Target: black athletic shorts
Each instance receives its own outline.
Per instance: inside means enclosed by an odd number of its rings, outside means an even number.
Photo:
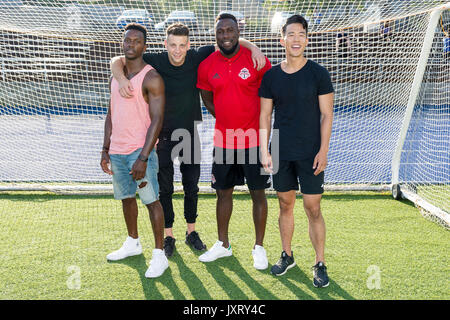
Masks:
[[[302,194],[322,194],[324,191],[323,187],[324,181],[324,172],[322,171],[319,175],[315,176],[313,166],[313,159],[309,159],[305,160],[289,161],[284,160],[280,160],[279,171],[273,175],[273,186],[276,191],[281,192],[286,192],[292,190],[299,190],[299,182]]]
[[[259,159],[259,149],[258,147],[246,149],[225,149],[217,147],[214,148],[213,156],[214,160],[212,167],[212,188],[221,190],[222,189],[230,189],[237,185],[242,185],[247,184],[249,190],[258,190],[265,189],[270,187],[270,175],[265,174]]]

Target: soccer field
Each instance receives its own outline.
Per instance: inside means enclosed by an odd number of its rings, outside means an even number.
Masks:
[[[176,194],[174,198],[176,217],[174,228],[177,251],[169,260],[169,268],[161,278],[149,279],[144,277],[154,244],[151,227],[146,209],[140,203],[139,230],[144,250],[142,255],[128,258],[119,262],[107,262],[106,255],[120,246],[127,235],[120,202],[109,196],[65,196],[39,192],[32,193],[0,192],[0,257],[2,261],[0,276],[0,299],[135,299],[194,300],[277,299],[285,300],[302,299],[450,299],[449,265],[450,239],[448,230],[423,218],[415,207],[408,201],[395,201],[388,193],[372,192],[327,192],[324,196],[322,207],[327,227],[326,260],[331,281],[329,288],[319,289],[313,288],[311,267],[314,263],[314,252],[308,236],[307,221],[299,196],[295,210],[296,227],[293,242],[293,250],[297,265],[281,277],[272,276],[268,270],[260,271],[254,270],[251,253],[254,237],[250,196],[245,193],[236,193],[230,227],[230,239],[234,256],[206,264],[198,261],[199,253],[192,251],[184,242],[185,223],[182,215],[183,194]],[[217,238],[215,212],[215,194],[201,194],[199,200],[197,229],[209,248]],[[281,245],[278,228],[278,200],[271,194],[268,198],[269,216],[266,231],[265,243],[270,265],[277,261],[281,252]]]

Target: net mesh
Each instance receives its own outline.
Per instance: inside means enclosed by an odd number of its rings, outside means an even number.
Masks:
[[[232,11],[239,20],[242,36],[260,47],[274,65],[284,59],[284,52],[279,42],[279,28],[291,13],[303,14],[309,20],[310,42],[304,55],[326,67],[330,72],[336,93],[334,108],[335,116],[329,154],[329,164],[325,177],[327,184],[360,185],[386,185],[392,182],[392,159],[397,145],[432,10],[446,5],[446,1],[261,1],[122,1],[116,0],[88,1],[2,0],[0,4],[0,130],[0,187],[10,188],[22,183],[38,183],[50,188],[77,183],[110,183],[111,179],[100,170],[99,154],[102,144],[103,128],[109,97],[108,92],[109,60],[119,54],[124,24],[135,21],[145,24],[149,31],[149,52],[162,52],[165,26],[174,21],[181,21],[192,27],[191,44],[195,47],[214,43],[214,18],[221,11]],[[400,182],[444,211],[449,213],[449,128],[450,124],[449,49],[448,33],[450,17],[448,8],[443,11],[434,32],[432,50],[426,61],[426,70],[402,152],[400,171]],[[210,181],[214,119],[203,106],[203,122],[199,128],[202,147],[201,182]],[[176,180],[182,180],[176,163]]]

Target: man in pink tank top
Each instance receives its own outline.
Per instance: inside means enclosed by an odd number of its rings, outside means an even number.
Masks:
[[[158,159],[154,148],[163,122],[165,98],[165,89],[163,80],[156,70],[144,62],[142,56],[146,49],[146,29],[137,24],[130,24],[126,26],[123,40],[123,49],[126,59],[124,71],[127,77],[139,91],[130,100],[120,96],[118,82],[112,78],[110,82],[110,91],[111,95],[110,104],[105,122],[104,140],[101,161],[101,166],[104,172],[113,175],[114,198],[122,201],[122,207],[128,232],[128,236],[121,248],[107,255],[108,260],[115,261],[143,253],[138,235],[137,224],[138,211],[136,197],[136,190],[143,204],[147,206],[149,213],[155,240],[155,246],[149,268],[144,275],[149,278],[160,277],[168,267],[168,261],[163,251],[164,229],[164,214],[158,197],[159,187],[157,178],[158,168]]]

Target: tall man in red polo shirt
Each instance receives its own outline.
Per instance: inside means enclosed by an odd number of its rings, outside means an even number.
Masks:
[[[266,57],[266,66],[258,71],[254,68],[250,51],[239,45],[239,28],[235,17],[230,14],[221,14],[216,20],[216,40],[220,51],[216,51],[201,63],[198,70],[198,79],[197,86],[200,90],[203,101],[207,109],[216,118],[214,140],[214,161],[212,171],[212,186],[216,191],[217,195],[216,214],[219,240],[205,253],[198,258],[203,262],[210,262],[222,257],[231,256],[232,252],[228,237],[228,229],[232,211],[234,186],[247,183],[253,203],[253,218],[255,227],[256,239],[252,252],[255,268],[261,270],[268,268],[266,252],[263,246],[263,242],[267,217],[267,202],[264,189],[270,186],[269,176],[261,173],[261,165],[258,158],[259,139],[258,135],[260,110],[260,102],[258,91],[263,75],[272,66]]]

